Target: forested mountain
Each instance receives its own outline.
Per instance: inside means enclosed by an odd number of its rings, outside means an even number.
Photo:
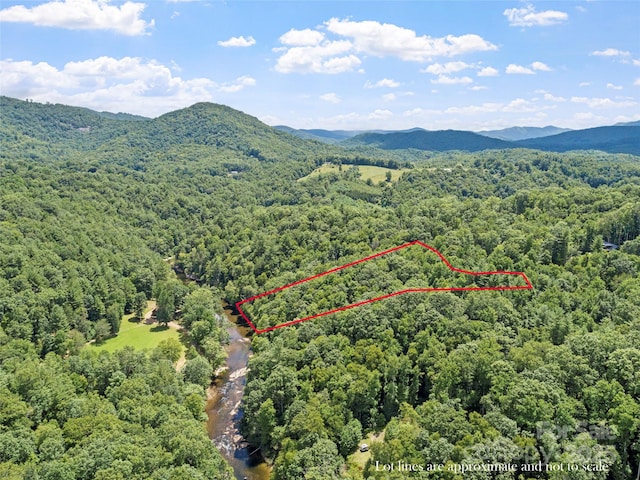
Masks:
[[[394,130],[370,130],[366,131],[358,130],[336,130],[314,129],[294,129],[294,128],[282,125],[272,127],[274,128],[286,132],[304,139],[310,139],[333,144],[353,137],[365,133],[373,133],[382,134],[418,131],[424,130],[420,128],[414,128],[406,130],[392,131]]]
[[[473,132],[453,130],[437,131],[414,130],[407,132],[397,132],[384,134],[378,133],[363,133],[341,143],[346,146],[363,145],[369,145],[384,149],[396,150],[409,148],[439,152],[451,150],[458,150],[472,152],[490,149],[513,148],[511,143],[481,135]]]
[[[304,139],[309,139],[326,142],[327,143],[335,143],[352,137],[363,132],[357,131],[328,130],[320,129],[294,129],[294,128],[282,125],[278,125],[273,127],[275,129],[286,132]]]
[[[523,140],[514,143],[526,148],[532,148],[549,151],[556,151],[561,152],[580,149],[589,150],[599,150],[608,152],[625,153],[640,155],[640,126],[613,126],[611,127],[601,127],[567,132],[547,137]]]
[[[521,140],[511,141],[521,134],[510,131],[506,139],[502,134],[488,135],[486,131],[476,133],[457,130],[397,132],[385,134],[373,133],[363,133],[340,143],[345,146],[366,145],[389,150],[408,149],[415,149],[441,152],[455,150],[473,152],[487,149],[526,148],[560,152],[575,150],[597,150],[613,153],[628,153],[640,156],[640,132],[636,126],[613,126],[571,131]]]
[[[416,239],[438,248],[455,267],[476,271],[523,271],[534,285],[532,291],[409,294],[253,337],[244,402],[244,436],[273,462],[272,477],[279,480],[321,479],[406,478],[407,472],[376,470],[376,464],[443,465],[444,472],[412,472],[414,478],[460,479],[453,465],[511,463],[517,465],[515,473],[476,472],[463,478],[561,479],[568,471],[525,471],[523,464],[580,465],[573,479],[632,479],[640,461],[640,157],[587,151],[553,153],[517,148],[467,153],[476,144],[459,144],[456,152],[420,154],[328,145],[279,132],[249,116],[221,105],[201,104],[153,119],[112,118],[82,109],[2,98],[0,128],[0,477],[14,479],[225,479],[232,475],[206,436],[202,417],[205,393],[225,339],[210,307],[222,298],[230,304]],[[357,300],[399,285],[448,287],[457,281],[444,266],[427,255],[408,252],[350,270],[321,287],[274,298],[251,311],[262,328],[343,300]],[[123,313],[133,311],[138,298],[171,298],[170,317],[180,310],[187,334],[188,367],[177,372],[169,345],[144,353],[128,349],[111,354],[89,350],[85,342],[116,331]],[[396,180],[365,182],[357,166],[393,161],[392,168],[411,160],[411,167]],[[175,280],[166,259],[203,282],[186,287]],[[306,177],[326,162],[340,163],[340,171]],[[352,454],[364,440],[371,444],[371,452],[358,458]],[[602,249],[603,239],[619,247],[610,251]],[[599,471],[584,471],[581,465],[602,465]],[[366,440],[371,433],[382,431],[376,442]]]
[[[553,126],[546,126],[544,127],[512,127],[499,130],[481,131],[475,132],[479,134],[490,137],[508,141],[513,141],[544,137],[554,135],[570,131],[570,129],[566,129]]]

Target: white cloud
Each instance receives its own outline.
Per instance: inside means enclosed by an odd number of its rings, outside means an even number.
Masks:
[[[582,87],[586,87],[591,85],[591,82],[580,82],[578,86],[582,88]]]
[[[585,104],[592,108],[624,108],[634,106],[638,103],[632,100],[615,101],[609,98],[597,98],[577,97],[575,96],[571,98],[571,102]]]
[[[498,76],[499,74],[498,70],[492,67],[485,67],[478,71],[477,75],[480,77],[485,77]]]
[[[461,77],[452,77],[445,75],[440,75],[437,79],[431,80],[431,83],[436,84],[452,85],[457,84],[468,84],[474,82],[471,78],[467,76]]]
[[[552,69],[550,67],[543,63],[538,61],[531,63],[531,67],[533,70],[544,71],[551,71]]]
[[[535,72],[529,68],[522,66],[514,64],[509,64],[506,69],[506,73],[509,74],[535,74]]]
[[[345,19],[332,18],[324,24],[329,32],[351,39],[356,51],[379,57],[393,56],[405,61],[425,62],[436,56],[452,56],[480,51],[497,50],[496,46],[476,34],[467,34],[459,36],[448,35],[440,38],[433,38],[427,35],[417,36],[415,31],[391,24],[368,21],[357,22]]]
[[[474,91],[478,91],[485,90],[489,87],[483,86],[479,86],[478,85],[470,87],[470,90]]]
[[[310,46],[302,46],[289,48],[285,53],[278,58],[275,68],[277,72],[286,73],[324,73],[333,74],[351,71],[358,67],[361,63],[360,59],[354,55],[348,53],[353,47],[350,41],[342,40],[340,41],[328,41],[320,45]]]
[[[229,93],[234,93],[239,91],[249,86],[253,86],[256,84],[256,80],[254,78],[245,75],[237,78],[234,82],[224,84],[220,85],[218,89],[222,92]]]
[[[341,102],[341,98],[335,93],[327,93],[320,96],[320,99],[326,102],[337,104]]]
[[[450,114],[463,114],[465,115],[483,113],[493,113],[501,111],[504,106],[502,103],[487,102],[480,105],[471,105],[460,107],[451,107],[447,108],[444,112]]]
[[[368,119],[373,120],[387,119],[391,117],[393,117],[393,112],[390,111],[385,109],[377,109],[368,115]]]
[[[373,83],[367,81],[364,86],[366,88],[378,88],[382,87],[391,88],[396,88],[400,86],[400,83],[392,79],[385,78]]]
[[[640,78],[636,78],[633,84],[635,86],[640,86]]]
[[[292,46],[311,46],[318,45],[324,38],[324,34],[318,31],[307,29],[301,30],[291,29],[280,37],[279,39],[282,44]]]
[[[632,62],[633,65],[636,66],[640,66],[640,59],[633,59]]]
[[[552,10],[548,10],[537,13],[532,5],[528,5],[523,8],[517,8],[507,9],[502,13],[507,17],[510,26],[528,27],[537,26],[546,26],[555,25],[563,22],[568,19],[568,14],[564,12]]]
[[[436,63],[428,66],[420,71],[424,73],[429,73],[437,75],[440,75],[458,72],[467,69],[472,68],[473,66],[464,62],[457,61],[455,62],[450,62],[443,64]]]
[[[154,116],[202,101],[213,101],[217,92],[232,93],[255,84],[255,80],[247,76],[240,77],[231,83],[219,84],[207,78],[185,79],[175,75],[173,67],[162,64],[154,60],[146,60],[136,57],[125,57],[118,59],[104,56],[93,59],[67,63],[61,69],[44,62],[34,63],[26,61],[2,60],[0,64],[2,94],[18,98],[28,98],[42,102],[56,102],[115,112],[122,111],[150,116]]]
[[[382,96],[383,101],[388,102],[390,102],[396,100],[397,96],[393,93],[389,93]]]
[[[545,92],[544,95],[544,99],[548,101],[557,102],[566,102],[566,98],[552,95],[552,94]]]
[[[519,98],[512,101],[501,109],[501,111],[506,112],[534,112],[539,109],[530,101],[520,98]]]
[[[623,56],[625,57],[630,55],[630,51],[623,51],[613,48],[607,48],[607,49],[599,51],[594,51],[590,54],[596,56],[609,56],[607,57]]]
[[[607,83],[606,87],[610,89],[617,90],[622,90],[623,88],[622,86],[616,85],[612,83]]]
[[[249,47],[255,45],[256,42],[252,35],[245,39],[243,35],[239,37],[232,37],[227,40],[223,41],[218,41],[217,44],[223,47]]]
[[[108,0],[64,0],[45,3],[29,8],[22,5],[16,5],[0,10],[0,22],[13,22],[28,23],[38,26],[56,27],[76,30],[110,30],[120,34],[131,36],[146,34],[148,29],[154,26],[154,19],[147,22],[140,17],[146,5],[142,3],[128,1],[119,6],[108,5]]]
[[[365,21],[359,22],[343,19],[332,18],[323,24],[327,32],[341,38],[335,39],[327,38],[325,32],[309,29],[301,30],[291,29],[280,37],[281,46],[272,50],[281,54],[276,63],[275,70],[282,73],[326,73],[333,74],[353,71],[364,72],[359,66],[363,63],[359,55],[368,55],[380,57],[392,56],[405,61],[425,62],[437,56],[452,56],[480,51],[497,50],[496,46],[476,34],[467,34],[459,36],[448,35],[440,38],[433,38],[426,35],[418,36],[415,31],[391,24],[384,24],[374,21]]]

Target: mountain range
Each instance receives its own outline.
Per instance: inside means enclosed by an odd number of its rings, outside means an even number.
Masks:
[[[310,147],[327,155],[343,155],[346,147],[376,147],[382,156],[384,150],[412,149],[430,151],[445,151],[456,150],[472,152],[490,149],[528,148],[548,151],[591,150],[640,155],[640,121],[546,135],[551,132],[563,130],[551,126],[542,128],[522,127],[479,133],[457,130],[428,131],[420,128],[400,131],[381,130],[368,132],[337,130],[297,130],[283,126],[270,127],[253,117],[223,105],[201,103],[151,119],[120,113],[97,112],[84,108],[28,102],[0,96],[0,136],[18,137],[23,135],[39,142],[55,143],[63,148],[73,145],[83,149],[91,149],[108,142],[127,143],[145,150],[151,146],[165,149],[178,144],[196,144],[234,150],[261,160],[278,158],[283,152],[301,158]],[[534,135],[526,139],[508,140],[497,136],[517,138],[524,135]],[[315,140],[312,147],[308,140]]]
[[[381,134],[420,131],[427,131],[418,127],[405,130],[336,130],[314,129],[296,129],[283,125],[278,125],[273,127],[279,130],[307,139],[311,139],[328,143],[337,143],[351,138],[364,133],[376,133]],[[553,126],[537,127],[524,127],[516,126],[498,130],[491,130],[474,132],[484,136],[509,141],[514,141],[549,136],[570,131],[570,129],[561,128]],[[618,124],[621,125],[630,125],[628,124]]]
[[[304,138],[348,147],[369,146],[387,150],[412,149],[435,151],[461,150],[471,152],[490,149],[527,148],[549,151],[590,150],[599,150],[611,153],[626,153],[640,155],[640,121],[579,130],[564,129],[552,126],[542,127],[513,127],[501,130],[477,132],[458,130],[450,130],[430,131],[419,128],[400,131],[366,131],[297,130],[289,127],[279,126],[273,128]]]
[[[537,127],[526,127],[516,126],[499,130],[479,131],[478,134],[485,136],[508,141],[515,141],[550,136],[570,131],[570,129],[561,128],[553,126]]]
[[[624,153],[640,155],[640,126],[609,126],[579,130],[575,130],[549,136],[515,141],[508,141],[484,136],[473,132],[453,130],[437,131],[430,131],[418,130],[411,132],[399,132],[386,134],[366,133],[357,135],[339,144],[346,146],[366,145],[388,150],[411,149],[438,151],[460,150],[471,152],[490,149],[528,148],[541,150],[562,152],[573,150],[598,150],[610,153]]]

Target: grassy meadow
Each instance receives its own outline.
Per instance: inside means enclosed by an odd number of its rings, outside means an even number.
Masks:
[[[179,334],[176,329],[156,323],[148,324],[144,321],[137,321],[132,313],[123,317],[119,331],[117,336],[109,338],[98,344],[92,343],[91,348],[101,351],[113,352],[126,346],[131,346],[138,350],[153,349],[162,341],[169,338],[174,338],[179,341]],[[148,318],[149,314],[155,307],[155,301],[148,301],[144,317]]]
[[[364,165],[358,165],[357,167],[360,173],[360,179],[366,181],[370,179],[375,184],[386,181],[386,172],[391,172],[391,177],[392,181],[398,180],[404,171],[410,171],[407,169],[400,169],[396,170],[383,167]],[[337,164],[325,163],[305,177],[299,180],[302,180],[323,174],[332,173],[341,173]],[[346,171],[353,166],[350,165],[342,165],[342,172]]]

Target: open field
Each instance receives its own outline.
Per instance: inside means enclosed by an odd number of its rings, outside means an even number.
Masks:
[[[364,452],[360,452],[359,447],[357,451],[347,457],[347,463],[357,465],[362,471],[365,467],[367,462],[371,457],[371,451]],[[371,433],[364,439],[358,444],[360,445],[366,442],[370,447],[372,443],[377,442],[383,442],[384,438],[384,431],[378,433]]]
[[[127,346],[131,346],[138,350],[153,349],[162,341],[169,338],[174,338],[179,341],[179,334],[177,329],[169,326],[163,326],[156,323],[148,323],[152,312],[155,307],[155,301],[149,301],[145,310],[144,320],[139,322],[135,320],[133,314],[125,315],[123,318],[118,335],[110,338],[99,344],[91,343],[90,348],[100,351],[105,351],[112,352]]]
[[[366,182],[369,178],[374,184],[386,181],[386,172],[391,172],[392,181],[396,181],[405,172],[410,170],[406,169],[402,169],[396,170],[383,167],[364,165],[358,165],[357,167],[360,173],[360,178]],[[323,174],[332,173],[340,173],[339,166],[331,163],[325,163],[307,176],[300,179],[302,180]],[[342,164],[342,172],[346,172],[353,165]]]

